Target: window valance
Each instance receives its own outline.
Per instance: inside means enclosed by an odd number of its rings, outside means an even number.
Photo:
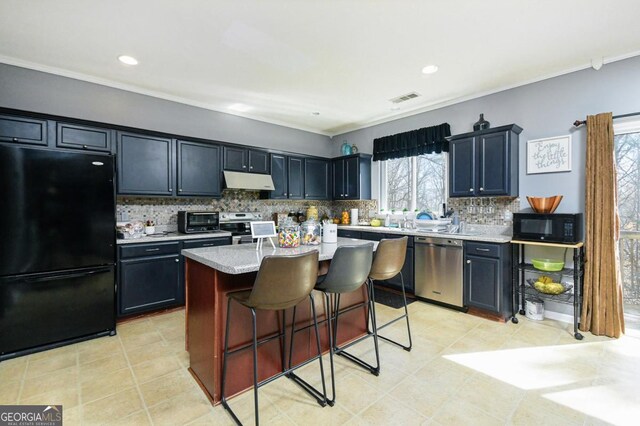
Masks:
[[[450,127],[449,123],[443,123],[439,125],[428,127],[374,139],[373,152],[373,161],[382,161],[425,154],[447,152],[449,151],[449,144],[445,137],[451,136]]]

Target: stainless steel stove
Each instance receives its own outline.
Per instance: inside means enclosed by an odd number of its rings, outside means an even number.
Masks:
[[[252,243],[250,222],[263,220],[261,212],[221,212],[219,216],[219,224],[220,230],[230,232],[232,235],[232,244],[241,244]]]

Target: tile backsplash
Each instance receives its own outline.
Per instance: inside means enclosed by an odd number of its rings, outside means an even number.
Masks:
[[[306,211],[307,207],[313,205],[317,207],[319,216],[326,214],[331,217],[338,216],[343,209],[359,208],[361,217],[368,217],[369,211],[372,215],[377,209],[377,200],[331,201],[301,200],[276,200],[260,199],[259,192],[251,191],[225,190],[221,199],[201,198],[171,198],[137,197],[117,196],[117,220],[154,220],[157,226],[164,230],[174,230],[177,226],[177,212],[181,210],[204,210],[234,212],[238,211],[261,212],[265,218],[271,219],[275,213],[287,213],[292,210],[297,212],[299,210]]]
[[[511,226],[511,220],[505,220],[505,212],[514,213],[520,211],[520,199],[508,197],[479,197],[477,198],[449,198],[447,208],[451,208],[458,212],[461,221],[471,224],[496,225],[506,225]]]

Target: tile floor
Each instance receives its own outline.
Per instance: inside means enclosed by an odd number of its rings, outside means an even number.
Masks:
[[[368,374],[342,359],[337,358],[338,398],[335,407],[320,408],[285,377],[261,388],[261,421],[265,424],[297,424],[406,425],[419,424],[452,425],[464,424],[571,425],[634,424],[640,416],[640,339],[628,336],[615,340],[586,334],[582,343],[573,339],[569,325],[552,321],[532,322],[523,317],[518,325],[497,323],[419,302],[409,305],[415,342],[413,351],[407,352],[381,341],[382,372],[378,378]],[[184,346],[184,310],[124,323],[118,327],[118,335],[85,342],[0,363],[0,404],[64,404],[64,425],[86,424],[173,425],[197,424],[232,425],[231,420],[220,406],[212,407],[186,369],[189,362]],[[248,425],[253,422],[251,392],[232,399],[233,406]],[[355,346],[354,352],[367,357],[373,357],[371,341],[367,340]],[[318,383],[316,364],[301,368],[300,375]],[[391,317],[396,311],[379,304],[378,314],[382,319]],[[389,336],[402,336],[402,322],[385,330]]]

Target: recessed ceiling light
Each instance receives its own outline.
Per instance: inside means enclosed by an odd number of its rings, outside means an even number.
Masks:
[[[253,107],[241,103],[237,103],[229,106],[228,105],[228,109],[240,112],[245,112],[249,111],[253,109]]]
[[[118,57],[118,59],[119,61],[127,65],[136,65],[138,64],[138,60],[133,57],[126,55],[122,55]]]
[[[319,116],[320,114],[321,113],[316,111],[311,113],[311,114],[315,116]]]
[[[438,71],[438,66],[436,65],[427,65],[422,69],[422,73],[425,74],[432,74]]]

